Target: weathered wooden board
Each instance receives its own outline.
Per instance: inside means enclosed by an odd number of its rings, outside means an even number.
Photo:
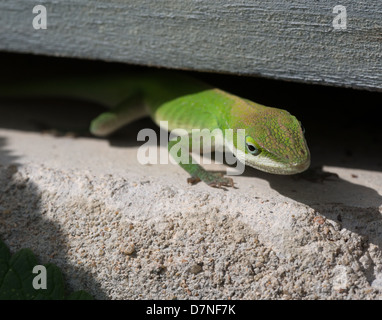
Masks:
[[[166,67],[262,76],[301,81],[382,90],[382,0],[289,0],[78,0],[0,0],[0,50],[61,56],[89,58]],[[37,14],[32,13],[33,6],[43,4],[47,10],[47,29],[35,30],[32,26],[33,19]],[[344,5],[347,11],[347,30],[335,30],[332,23],[336,15],[332,9],[337,5]]]

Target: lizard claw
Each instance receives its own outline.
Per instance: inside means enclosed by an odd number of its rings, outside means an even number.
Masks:
[[[227,189],[223,187],[234,187],[234,184],[233,179],[229,178],[224,178],[225,181],[219,182],[214,182],[207,184],[212,187],[226,190]]]
[[[191,177],[187,179],[187,183],[193,185],[201,181],[201,179],[197,177]]]
[[[203,181],[208,185],[211,187],[227,190],[227,189],[223,187],[230,187],[234,188],[234,182],[232,178],[224,177],[224,174],[223,174],[219,172],[207,172],[209,173],[201,178],[199,177],[191,177],[186,180],[190,184],[195,184],[201,181]]]

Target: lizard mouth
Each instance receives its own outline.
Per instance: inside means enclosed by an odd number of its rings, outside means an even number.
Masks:
[[[246,165],[247,165],[264,172],[282,175],[288,175],[297,174],[302,172],[308,169],[310,165],[310,157],[307,157],[303,162],[293,163],[284,163],[269,159],[263,159],[263,161],[259,161],[261,159],[256,159],[257,161],[251,161],[250,159],[246,159]]]
[[[295,174],[303,172],[309,168],[310,164],[310,160],[308,157],[305,162],[293,164],[288,166],[290,167],[285,171],[286,173],[284,174]]]

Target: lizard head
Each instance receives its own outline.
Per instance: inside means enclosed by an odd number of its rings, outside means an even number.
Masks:
[[[304,135],[304,130],[301,124],[295,117],[285,110],[274,108],[261,106],[250,101],[245,101],[251,108],[242,109],[241,116],[236,118],[234,113],[232,115],[235,122],[234,129],[246,129],[241,138],[242,143],[238,143],[239,134],[236,134],[237,139],[233,139],[233,144],[236,150],[235,154],[239,161],[243,162],[247,165],[266,172],[286,175],[299,173],[304,171],[310,166],[310,153]]]

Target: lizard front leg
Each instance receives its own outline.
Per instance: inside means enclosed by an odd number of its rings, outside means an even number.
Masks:
[[[223,187],[234,187],[234,183],[232,179],[228,177],[224,177],[223,173],[217,172],[213,172],[205,170],[200,164],[195,163],[190,153],[192,149],[192,138],[184,139],[184,137],[178,141],[174,139],[169,141],[168,148],[169,152],[172,157],[179,165],[181,167],[190,174],[191,177],[187,179],[187,182],[191,184],[195,184],[201,181],[212,187],[225,189]],[[184,143],[185,140],[189,143]]]

